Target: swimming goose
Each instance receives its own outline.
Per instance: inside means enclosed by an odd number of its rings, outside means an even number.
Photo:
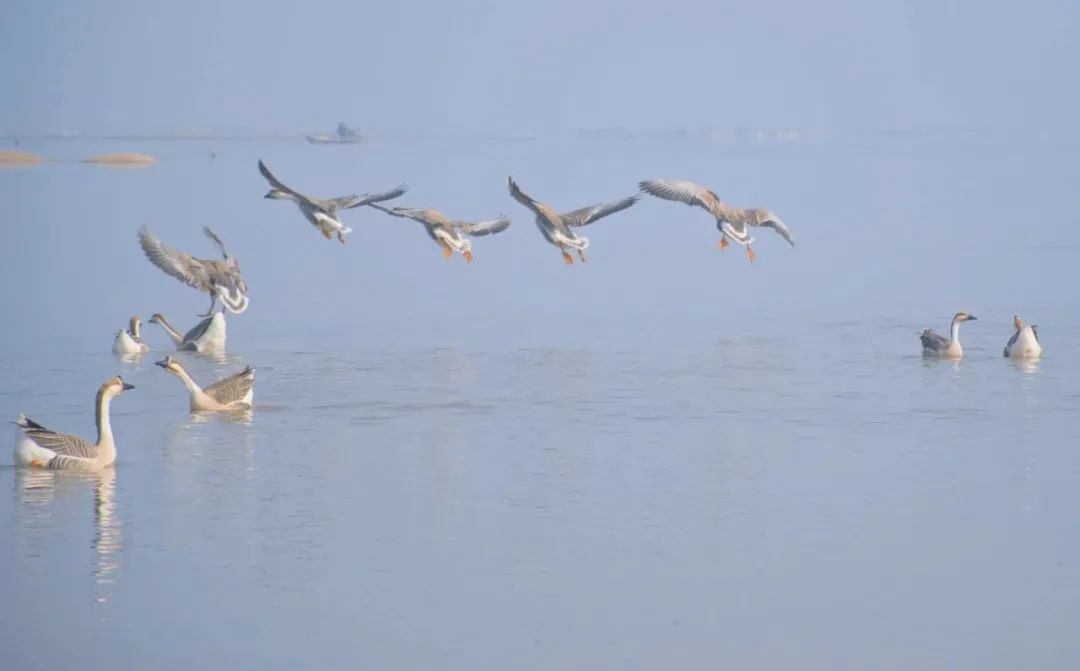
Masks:
[[[116,458],[116,448],[111,427],[109,410],[112,399],[123,392],[135,388],[118,376],[109,379],[98,390],[95,403],[95,413],[98,435],[97,443],[92,443],[77,436],[52,431],[20,414],[16,423],[20,430],[14,456],[16,465],[21,466],[71,470],[100,470],[113,464]]]
[[[272,187],[264,197],[268,199],[289,200],[295,202],[308,221],[319,230],[329,241],[335,232],[340,242],[345,245],[345,235],[351,232],[351,228],[345,226],[339,217],[340,210],[354,208],[396,198],[406,193],[407,187],[404,183],[389,191],[375,194],[352,195],[330,199],[322,199],[306,196],[286,186],[271,173],[261,159],[258,164],[260,172]]]
[[[772,228],[791,245],[795,245],[789,229],[775,214],[768,210],[759,208],[749,209],[731,207],[721,201],[715,193],[693,182],[670,180],[646,180],[639,183],[640,189],[644,192],[659,198],[672,201],[682,202],[688,205],[701,207],[714,216],[717,228],[721,231],[722,235],[718,245],[721,250],[727,248],[729,239],[745,246],[748,260],[752,262],[756,258],[751,246],[755,239],[750,236],[747,226]]]
[[[950,328],[950,338],[946,338],[935,333],[929,328],[923,330],[920,334],[920,339],[923,349],[923,355],[929,357],[952,358],[962,358],[963,352],[959,340],[959,329],[961,323],[978,319],[964,312],[959,312],[953,317]]]
[[[200,387],[190,376],[180,363],[168,355],[164,360],[155,363],[179,378],[188,389],[191,395],[190,407],[193,412],[200,411],[248,410],[252,408],[254,369],[249,366],[240,372],[222,379],[204,388]]]
[[[1037,325],[1025,325],[1018,316],[1014,316],[1014,324],[1016,331],[1007,343],[1004,349],[1004,357],[1036,359],[1041,357],[1042,349],[1038,339]]]
[[[576,249],[582,262],[586,262],[584,251],[589,246],[589,239],[575,234],[571,229],[587,225],[607,216],[628,208],[639,200],[639,196],[635,195],[615,201],[588,206],[563,214],[557,213],[550,207],[533,199],[521,191],[512,178],[508,178],[508,188],[513,198],[524,205],[536,214],[536,223],[541,233],[548,242],[561,250],[566,265],[573,265],[573,259],[567,249]]]
[[[182,336],[166,319],[162,314],[156,313],[151,317],[150,322],[161,326],[166,332],[178,350],[186,351],[224,353],[226,341],[226,323],[224,311],[217,311],[213,315],[202,320]]]
[[[448,219],[439,212],[431,209],[419,209],[400,207],[388,208],[375,204],[370,204],[371,207],[396,217],[410,219],[422,223],[429,237],[441,246],[444,258],[450,259],[454,251],[461,253],[467,262],[471,263],[473,258],[471,241],[464,236],[478,237],[501,232],[507,229],[512,223],[509,217],[501,216],[497,219],[474,222],[469,222]]]
[[[144,353],[149,351],[149,346],[140,338],[140,329],[141,319],[137,316],[133,316],[130,320],[129,330],[121,329],[117,334],[113,347],[113,352],[119,354],[137,354]]]
[[[199,259],[172,249],[153,236],[144,225],[138,234],[140,244],[148,259],[163,271],[192,287],[205,291],[210,295],[211,303],[208,312],[200,316],[209,316],[213,314],[217,300],[221,300],[224,307],[235,314],[241,313],[248,308],[247,286],[241,275],[238,261],[227,252],[219,237],[208,227],[203,227],[204,234],[213,242],[223,256],[224,261]]]

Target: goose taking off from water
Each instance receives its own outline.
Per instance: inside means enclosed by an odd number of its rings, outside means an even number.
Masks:
[[[75,435],[59,433],[46,428],[21,414],[15,423],[20,428],[14,455],[16,465],[21,466],[71,470],[100,470],[113,464],[116,457],[116,448],[111,427],[109,411],[111,400],[124,391],[135,388],[117,376],[106,381],[98,390],[95,403],[95,415],[98,433],[97,443],[92,443]]]
[[[429,236],[440,246],[444,257],[450,259],[454,251],[461,253],[467,262],[471,263],[473,258],[471,241],[465,236],[476,237],[499,233],[507,229],[511,224],[511,219],[503,215],[496,219],[476,222],[469,222],[448,219],[439,212],[431,209],[419,209],[400,207],[388,208],[375,204],[369,206],[394,216],[409,219],[422,223]]]
[[[119,354],[141,354],[149,351],[149,346],[140,338],[140,328],[141,320],[137,315],[130,318],[129,330],[122,329],[118,331],[113,347],[113,352]]]
[[[220,299],[224,307],[237,315],[248,308],[247,286],[241,275],[238,261],[228,253],[220,239],[212,230],[204,226],[203,230],[222,254],[224,260],[214,260],[198,259],[168,247],[143,226],[138,233],[140,245],[150,261],[165,272],[192,287],[208,293],[211,299],[209,311],[204,316],[210,316],[214,311],[216,301]]]
[[[587,225],[607,216],[629,208],[640,199],[635,195],[615,201],[588,206],[563,214],[558,213],[548,205],[539,202],[522,192],[512,178],[508,177],[508,187],[512,197],[535,213],[536,217],[535,223],[546,240],[561,250],[564,261],[567,265],[573,265],[573,259],[568,250],[575,248],[582,262],[586,262],[584,251],[589,246],[589,239],[583,236],[578,236],[572,229]]]
[[[178,350],[186,351],[222,353],[225,351],[226,337],[226,320],[223,312],[218,311],[198,323],[185,334],[181,335],[166,319],[161,313],[155,313],[148,322],[160,325],[166,332]]]
[[[322,199],[306,196],[285,185],[273,175],[263,162],[259,160],[259,171],[272,187],[264,197],[268,199],[289,200],[294,201],[307,220],[329,240],[335,232],[342,245],[346,242],[345,236],[353,230],[345,226],[339,217],[339,212],[344,209],[350,209],[396,198],[407,192],[407,186],[402,184],[389,191],[374,194],[352,195],[329,199]]]
[[[200,387],[190,376],[180,363],[168,355],[164,360],[155,363],[179,378],[191,393],[190,408],[193,412],[200,411],[250,410],[252,408],[254,369],[249,366],[240,372],[222,379],[204,388]]]
[[[925,329],[919,334],[924,356],[928,357],[951,358],[962,358],[963,352],[959,340],[959,329],[961,323],[978,319],[964,312],[959,312],[953,317],[950,328],[950,339],[934,333],[930,328]]]
[[[1014,334],[1008,341],[1004,349],[1003,356],[1009,358],[1019,358],[1036,359],[1041,357],[1042,348],[1038,338],[1037,325],[1025,325],[1018,316],[1014,316],[1014,326],[1016,330]]]
[[[714,216],[717,228],[723,233],[718,248],[723,249],[727,247],[729,239],[745,246],[748,259],[752,262],[756,258],[751,246],[754,241],[746,227],[768,227],[773,229],[793,246],[795,245],[789,229],[775,214],[764,208],[745,209],[728,206],[712,191],[692,182],[671,180],[647,180],[639,183],[640,189],[644,192],[659,198],[700,207]]]

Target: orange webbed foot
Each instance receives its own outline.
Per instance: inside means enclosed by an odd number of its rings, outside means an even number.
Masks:
[[[722,251],[728,247],[729,246],[729,242],[727,241],[726,236],[719,241],[718,245],[718,249]]]
[[[747,258],[751,263],[755,261],[756,256],[752,248],[748,245],[746,249]]]
[[[445,259],[450,259],[452,256],[452,249],[447,245],[442,245],[442,254]]]
[[[471,251],[472,250],[464,250],[463,255],[467,263],[471,263],[473,260],[473,255]]]
[[[574,261],[572,256],[567,252],[563,249],[562,254],[565,265],[573,265]]]

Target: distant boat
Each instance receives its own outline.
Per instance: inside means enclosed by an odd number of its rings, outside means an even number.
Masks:
[[[311,134],[306,136],[306,140],[310,143],[315,144],[353,144],[362,142],[364,138],[356,129],[350,128],[340,121],[334,134],[320,133]]]

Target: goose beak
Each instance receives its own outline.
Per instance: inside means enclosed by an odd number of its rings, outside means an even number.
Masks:
[[[130,390],[135,388],[134,385],[124,382],[122,385],[122,390],[125,391]]]
[[[156,365],[160,367],[165,368],[167,367],[167,360],[164,359],[160,361],[156,361],[155,364]]]
[[[968,315],[968,320],[971,321],[978,320],[976,319],[978,318],[973,315]]]

